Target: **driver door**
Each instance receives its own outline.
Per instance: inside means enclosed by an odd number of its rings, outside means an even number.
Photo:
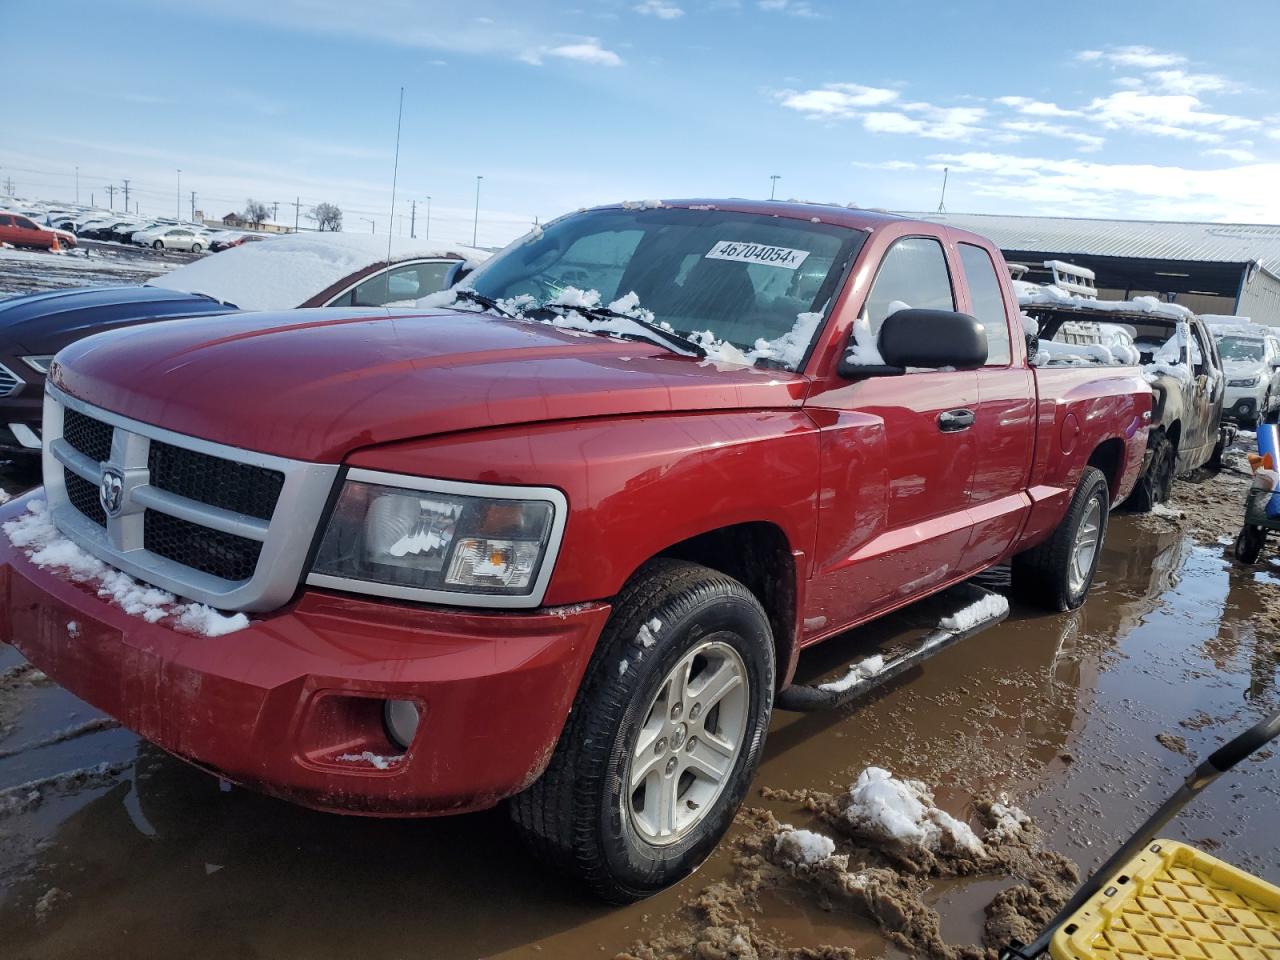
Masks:
[[[976,415],[979,400],[977,371],[926,370],[895,377],[873,377],[840,384],[805,403],[822,429],[822,470],[818,541],[805,618],[806,639],[887,611],[957,578],[971,528],[969,508],[976,458]],[[907,307],[955,310],[956,302],[951,277],[955,269],[941,243],[933,237],[903,237],[885,252],[862,310],[874,333],[888,314]]]

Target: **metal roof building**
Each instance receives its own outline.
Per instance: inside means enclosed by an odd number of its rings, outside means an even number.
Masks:
[[[1000,247],[1009,261],[1027,264],[1032,269],[1028,279],[1047,280],[1044,260],[1058,259],[1094,270],[1102,297],[1127,298],[1142,294],[1168,296],[1198,312],[1250,316],[1256,321],[1280,326],[1280,225],[1141,221],[995,215],[911,213],[912,217],[946,224],[987,236]]]

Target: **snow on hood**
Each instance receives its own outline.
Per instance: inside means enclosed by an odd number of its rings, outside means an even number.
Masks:
[[[341,233],[314,233],[273,237],[263,242],[242,245],[206,257],[147,282],[152,285],[189,293],[200,293],[247,310],[278,310],[295,308],[336,283],[387,258],[388,245],[386,237]],[[488,258],[488,252],[457,244],[444,244],[396,238],[391,243],[392,262],[423,258],[452,257],[476,265]]]

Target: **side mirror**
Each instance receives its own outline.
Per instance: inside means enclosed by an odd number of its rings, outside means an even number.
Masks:
[[[905,309],[890,315],[882,323],[878,337],[878,347],[884,362],[884,366],[867,366],[850,363],[845,355],[838,366],[839,375],[849,378],[903,374],[906,368],[952,368],[958,370],[975,369],[984,365],[988,357],[988,343],[983,325],[974,317],[954,311],[923,309]]]

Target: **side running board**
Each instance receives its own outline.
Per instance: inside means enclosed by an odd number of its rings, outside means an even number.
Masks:
[[[955,611],[940,618],[935,628],[910,646],[896,650],[889,658],[879,655],[866,658],[850,666],[844,676],[821,683],[795,684],[780,692],[775,700],[775,706],[781,709],[800,712],[815,712],[844,706],[952,644],[981,632],[1005,620],[1009,612],[1008,602],[1004,596],[967,581],[947,590],[936,598]]]

